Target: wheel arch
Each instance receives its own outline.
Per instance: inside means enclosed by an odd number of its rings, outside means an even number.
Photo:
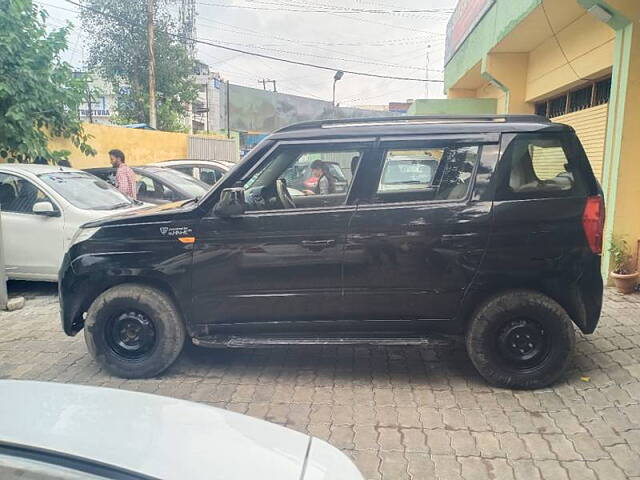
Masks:
[[[507,278],[501,279],[486,280],[471,287],[465,294],[458,316],[458,323],[464,333],[468,328],[469,324],[475,313],[486,301],[495,296],[516,290],[530,290],[544,295],[556,301],[567,313],[577,327],[584,333],[591,333],[588,323],[584,300],[577,284],[573,284],[553,279],[524,279]]]
[[[86,293],[79,307],[77,315],[79,317],[75,323],[74,333],[76,333],[84,327],[84,316],[89,309],[92,303],[104,292],[114,287],[125,284],[129,284],[150,287],[155,289],[167,295],[174,304],[181,316],[188,333],[190,333],[189,324],[190,313],[187,307],[179,299],[176,293],[168,281],[158,277],[141,275],[125,275],[123,276],[113,276],[107,277]]]

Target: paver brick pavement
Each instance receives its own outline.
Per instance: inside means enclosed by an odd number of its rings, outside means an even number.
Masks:
[[[173,367],[158,379],[126,380],[113,377],[100,369],[87,352],[81,335],[70,339],[61,332],[55,286],[17,282],[10,285],[12,293],[27,296],[27,306],[21,311],[0,313],[0,378],[24,379],[76,383],[147,392],[201,402],[261,418],[322,438],[350,455],[367,479],[385,480],[422,479],[586,479],[615,480],[640,476],[640,294],[625,296],[607,290],[600,326],[593,336],[577,335],[576,353],[567,376],[551,388],[530,392],[489,388],[473,369],[460,341],[448,347],[351,347],[347,346],[287,347],[248,350],[210,350],[188,347]]]

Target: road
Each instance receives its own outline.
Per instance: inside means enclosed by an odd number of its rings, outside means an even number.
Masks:
[[[81,335],[68,339],[60,330],[56,292],[54,285],[19,283],[12,283],[9,293],[26,295],[28,305],[21,311],[0,313],[0,378],[26,379],[75,383],[141,391],[202,402],[268,420],[324,439],[352,457],[367,479],[401,480],[406,479],[594,479],[611,480],[640,477],[640,295],[623,296],[607,290],[601,325],[594,336],[578,336],[576,355],[567,377],[553,388],[532,392],[489,388],[475,372],[460,342],[450,347],[288,347],[248,350],[207,350],[189,347],[167,373],[157,379],[128,381],[109,376],[97,366],[87,352]]]

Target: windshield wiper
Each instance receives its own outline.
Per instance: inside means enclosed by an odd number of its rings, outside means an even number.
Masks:
[[[197,197],[194,197],[185,201],[181,204],[181,208],[182,207],[191,203],[196,203],[199,201],[199,197],[195,196]]]
[[[123,208],[131,206],[131,203],[127,202],[122,202],[109,207],[109,209],[116,209]]]

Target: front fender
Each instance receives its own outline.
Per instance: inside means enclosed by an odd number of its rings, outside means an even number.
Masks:
[[[140,250],[130,251],[81,253],[74,257],[74,248],[66,255],[60,272],[59,285],[62,327],[67,335],[74,335],[84,327],[84,315],[96,297],[106,290],[118,284],[127,283],[145,284],[162,290],[172,298],[181,312],[188,327],[191,316],[191,303],[190,299],[191,283],[190,268],[193,250],[191,245],[174,245],[166,249]]]

